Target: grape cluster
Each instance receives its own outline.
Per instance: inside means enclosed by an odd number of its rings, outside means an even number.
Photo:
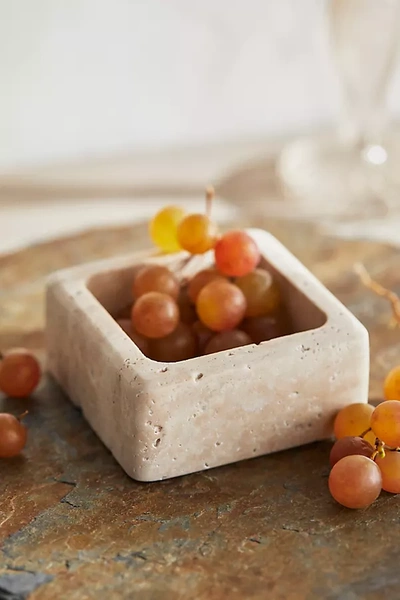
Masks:
[[[334,433],[337,440],[333,446],[330,455],[331,472],[329,478],[329,488],[334,500],[348,508],[366,508],[378,498],[382,489],[393,494],[400,493],[400,391],[399,387],[400,375],[400,367],[396,367],[387,377],[384,386],[386,400],[374,407],[368,404],[355,403],[344,408],[337,414],[334,424]]]
[[[41,377],[41,371],[40,366],[36,358],[28,351],[24,349],[14,349],[0,356],[0,391],[11,398],[20,399],[29,397],[38,385]],[[19,417],[6,413],[0,413],[0,458],[11,458],[17,456],[24,449],[27,439],[27,430],[22,421],[26,413]]]
[[[214,266],[199,271],[189,280],[161,265],[144,265],[137,273],[132,283],[132,303],[129,312],[117,315],[117,321],[145,355],[157,361],[174,362],[275,338],[289,332],[280,289],[273,275],[265,269],[259,267],[261,256],[256,242],[245,231],[237,230],[220,235],[209,214],[186,214],[178,207],[171,206],[163,209],[150,221],[149,231],[153,242],[164,252],[186,251],[193,255],[214,252]],[[212,194],[208,190],[208,201],[211,202]]]

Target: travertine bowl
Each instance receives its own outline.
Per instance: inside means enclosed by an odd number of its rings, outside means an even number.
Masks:
[[[260,247],[264,266],[274,272],[280,284],[286,305],[290,313],[295,333],[265,342],[175,363],[160,363],[145,357],[112,317],[130,301],[131,286],[135,270],[145,262],[158,262],[176,269],[182,262],[182,255],[155,256],[154,252],[115,258],[56,273],[49,282],[47,293],[47,335],[49,370],[75,404],[80,406],[85,417],[128,475],[140,481],[151,481],[169,478],[269,453],[326,438],[331,435],[334,415],[341,407],[354,402],[367,402],[369,366],[369,343],[366,329],[295,257],[266,231],[248,230]],[[212,253],[201,257],[201,268],[212,265]]]

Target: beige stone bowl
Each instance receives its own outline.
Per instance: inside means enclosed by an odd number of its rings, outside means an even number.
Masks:
[[[49,370],[74,403],[80,406],[86,419],[129,476],[141,481],[155,481],[215,467],[327,438],[331,435],[334,416],[339,409],[352,402],[367,402],[369,366],[369,343],[366,329],[295,257],[266,231],[249,230],[261,250],[263,265],[277,275],[296,333],[268,341],[175,363],[159,363],[144,356],[111,316],[129,303],[134,273],[142,263],[157,262],[176,268],[182,263],[183,255],[156,256],[149,252],[94,263],[56,273],[47,284],[47,335]],[[211,265],[214,257],[210,253],[200,258],[195,269]]]

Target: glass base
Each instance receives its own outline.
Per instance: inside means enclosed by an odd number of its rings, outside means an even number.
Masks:
[[[282,152],[278,162],[278,173],[284,188],[286,196],[297,204],[302,212],[317,216],[335,217],[343,218],[382,216],[392,210],[400,207],[400,136],[385,140],[385,146],[372,145],[362,148],[346,145],[333,138],[323,140],[310,138],[297,141],[287,146]]]

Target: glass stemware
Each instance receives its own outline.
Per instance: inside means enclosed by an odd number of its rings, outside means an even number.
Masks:
[[[300,210],[316,214],[343,217],[357,215],[367,216],[387,213],[388,209],[400,208],[400,133],[387,126],[386,95],[396,58],[400,11],[400,0],[330,0],[328,15],[330,35],[344,96],[344,113],[341,124],[334,136],[330,135],[297,140],[283,149],[278,164],[278,173],[290,198],[295,199]]]

